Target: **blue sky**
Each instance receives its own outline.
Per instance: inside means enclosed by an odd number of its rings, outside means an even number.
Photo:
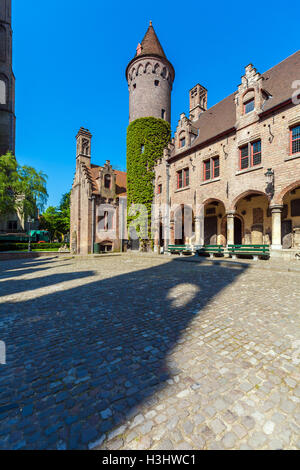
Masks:
[[[172,132],[176,127],[180,113],[188,111],[188,91],[198,82],[208,89],[208,103],[209,107],[236,90],[245,66],[251,61],[261,74],[299,49],[299,32],[291,11],[295,10],[295,2],[263,2],[199,2],[187,3],[180,1],[119,1],[109,2],[101,0],[13,0],[14,70],[16,77],[16,106],[17,126],[16,155],[19,163],[33,166],[48,175],[49,206],[58,204],[61,196],[71,188],[75,169],[75,136],[80,126],[88,128],[93,133],[92,162],[100,165],[109,158],[114,168],[126,170],[126,130],[128,123],[128,91],[125,76],[126,65],[134,55],[137,44],[142,40],[151,18],[157,34],[168,58],[173,64],[176,74],[172,97]]]

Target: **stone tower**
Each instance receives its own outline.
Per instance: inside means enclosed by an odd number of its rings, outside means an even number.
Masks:
[[[137,48],[135,57],[129,63],[126,70],[126,77],[129,89],[129,122],[144,117],[151,117],[163,119],[170,123],[171,117],[171,92],[175,74],[173,66],[167,59],[150,20],[150,24],[144,38]]]
[[[1,0],[0,3],[0,155],[5,154],[8,150],[15,154],[15,78],[12,69],[12,40],[11,17],[11,0]]]

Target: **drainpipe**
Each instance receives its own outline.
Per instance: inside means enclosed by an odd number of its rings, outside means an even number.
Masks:
[[[169,202],[170,204],[169,195],[169,181],[170,177],[169,170],[170,165],[167,161],[166,164],[166,203],[167,201],[166,208],[167,212],[165,218],[165,232],[166,236],[164,242],[164,250],[166,254],[168,251],[169,240],[170,234],[170,211]]]
[[[91,249],[91,253],[94,254],[94,250],[95,236],[95,198],[94,194],[91,198],[92,204],[92,231],[91,242],[92,246]]]
[[[123,233],[124,227],[123,212],[124,208],[123,207],[123,202],[121,198],[119,198],[119,231],[120,249],[121,254],[123,251]]]

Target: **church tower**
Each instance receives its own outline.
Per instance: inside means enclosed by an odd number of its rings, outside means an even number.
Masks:
[[[126,70],[126,78],[128,83],[129,93],[129,122],[144,117],[152,117],[167,120],[170,124],[171,116],[171,94],[175,73],[172,64],[168,61],[152,25],[151,20],[149,27],[141,43],[138,45],[135,56],[129,63]]]
[[[15,154],[15,78],[12,69],[12,40],[11,17],[11,0],[1,0],[0,3],[0,155],[5,154],[8,150]]]

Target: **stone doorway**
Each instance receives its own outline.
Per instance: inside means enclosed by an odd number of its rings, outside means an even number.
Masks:
[[[234,244],[239,245],[243,244],[242,243],[242,222],[240,218],[238,217],[234,217]]]
[[[206,245],[217,244],[217,238],[218,220],[216,216],[211,216],[213,217],[205,217],[204,222],[204,244]]]

